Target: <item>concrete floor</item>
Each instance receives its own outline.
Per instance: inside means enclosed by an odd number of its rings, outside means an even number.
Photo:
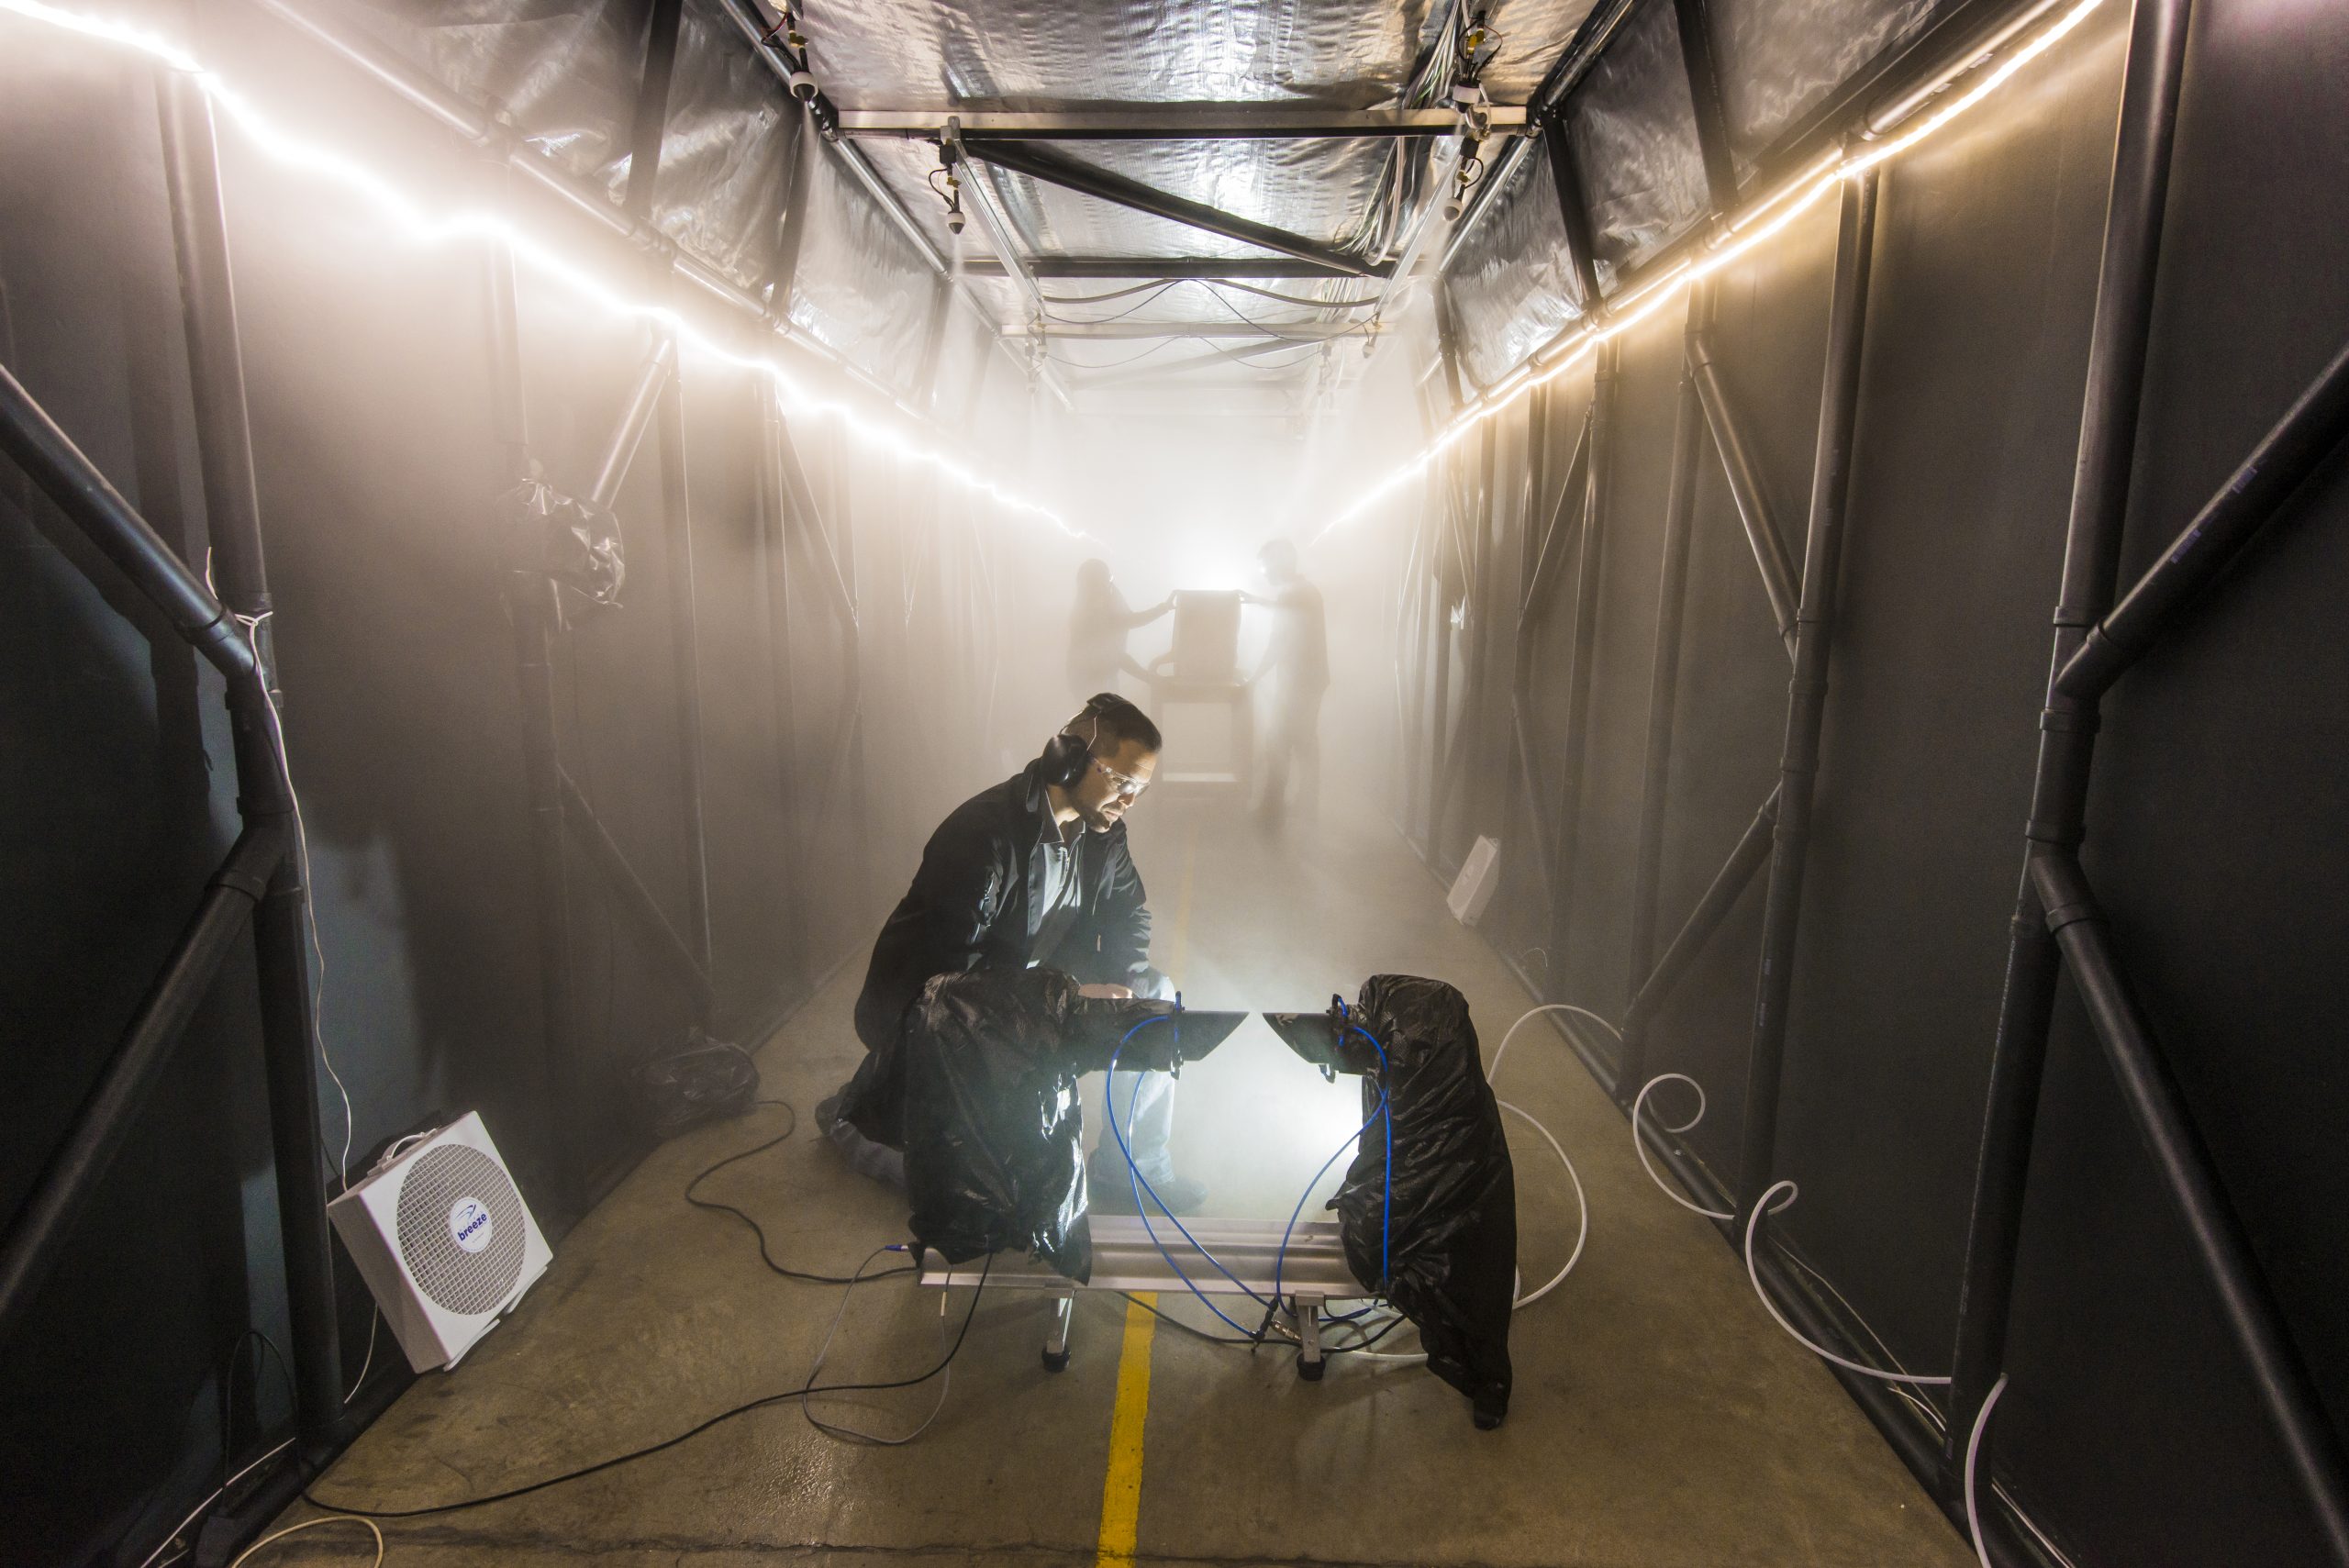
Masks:
[[[790,1403],[769,1407],[649,1459],[510,1503],[385,1526],[391,1564],[452,1568],[537,1562],[651,1564],[1241,1563],[1965,1567],[1972,1555],[1820,1364],[1771,1324],[1720,1239],[1654,1190],[1635,1161],[1625,1122],[1552,1033],[1531,1026],[1512,1048],[1500,1087],[1552,1127],[1578,1164],[1592,1209],[1588,1246],[1568,1282],[1515,1322],[1515,1402],[1503,1429],[1475,1432],[1464,1400],[1419,1369],[1335,1361],[1320,1385],[1300,1383],[1286,1354],[1211,1345],[1162,1327],[1124,1378],[1129,1411],[1146,1371],[1136,1555],[1101,1554],[1125,1306],[1112,1295],[1079,1298],[1070,1369],[1050,1376],[1038,1366],[1045,1303],[999,1292],[982,1301],[936,1424],[907,1448],[854,1446],[819,1435]],[[799,1383],[841,1300],[838,1289],[781,1280],[760,1268],[748,1231],[679,1200],[692,1172],[770,1135],[784,1113],[765,1110],[662,1147],[563,1243],[545,1280],[457,1372],[414,1386],[315,1489],[320,1496],[397,1509],[503,1489],[673,1435],[727,1406]],[[1469,996],[1488,1057],[1528,999],[1493,954],[1445,914],[1440,887],[1375,814],[1341,811],[1276,839],[1181,801],[1151,799],[1135,817],[1136,852],[1160,917],[1158,956],[1199,1006],[1309,1007],[1381,969],[1442,975]],[[903,1207],[848,1173],[807,1130],[804,1112],[850,1070],[853,964],[764,1048],[765,1090],[801,1108],[803,1134],[706,1187],[760,1214],[780,1254],[804,1267],[845,1273],[875,1245],[902,1236]],[[1352,1125],[1349,1109],[1255,1025],[1186,1073],[1177,1153],[1217,1189],[1216,1211],[1285,1216],[1307,1176]],[[825,1377],[897,1378],[935,1363],[941,1329],[939,1297],[896,1279],[859,1289]],[[1547,1279],[1575,1235],[1574,1200],[1548,1149],[1512,1119],[1526,1274]],[[902,1432],[931,1409],[937,1384],[824,1406],[830,1418]],[[339,1525],[285,1540],[258,1564],[365,1562],[364,1532]],[[1196,1301],[1165,1297],[1169,1312],[1207,1322]]]

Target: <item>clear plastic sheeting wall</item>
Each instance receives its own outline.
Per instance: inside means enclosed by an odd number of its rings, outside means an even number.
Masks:
[[[804,170],[803,224],[789,308],[791,321],[901,393],[911,391],[920,368],[939,275],[904,231],[853,180],[839,150],[819,145]]]
[[[1505,184],[1490,195],[1490,208],[1463,245],[1446,279],[1464,374],[1477,385],[1488,385],[1580,317],[1585,307],[1572,264],[1548,146],[1538,141],[1507,172]]]

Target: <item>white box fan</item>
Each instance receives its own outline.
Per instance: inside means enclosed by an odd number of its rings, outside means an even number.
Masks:
[[[452,1366],[512,1307],[551,1262],[550,1249],[477,1113],[469,1113],[390,1160],[328,1206],[328,1215],[413,1367],[418,1373]]]

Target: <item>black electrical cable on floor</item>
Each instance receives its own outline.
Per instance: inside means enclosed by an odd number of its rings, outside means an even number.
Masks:
[[[749,1228],[757,1239],[761,1259],[768,1269],[780,1276],[807,1283],[848,1285],[858,1282],[851,1276],[828,1274],[794,1269],[777,1261],[771,1251],[767,1236],[757,1219],[742,1209],[726,1202],[697,1197],[696,1189],[710,1177],[725,1168],[771,1150],[794,1136],[796,1129],[796,1111],[783,1100],[761,1099],[755,1105],[779,1106],[791,1113],[792,1120],[783,1132],[760,1144],[720,1160],[700,1172],[686,1184],[683,1195],[691,1207],[732,1216]],[[912,1264],[863,1276],[863,1283],[914,1273]]]
[[[375,1509],[318,1499],[306,1487],[301,1494],[303,1500],[322,1510],[375,1519],[398,1519],[443,1515],[518,1498],[601,1473],[673,1449],[721,1424],[771,1406],[816,1396],[849,1393],[890,1391],[920,1385],[945,1372],[962,1350],[991,1272],[993,1254],[989,1254],[955,1340],[938,1364],[917,1376],[887,1382],[815,1385],[812,1380],[801,1386],[753,1399],[718,1413],[685,1431],[653,1444],[574,1470],[486,1496],[444,1504],[405,1509]]]
[[[1252,1346],[1259,1342],[1258,1338],[1254,1336],[1219,1334],[1184,1321],[1132,1293],[1119,1292],[1128,1303],[1138,1307],[1175,1329],[1211,1343]]]

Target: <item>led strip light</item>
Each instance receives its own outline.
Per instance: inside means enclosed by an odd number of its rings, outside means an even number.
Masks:
[[[885,455],[920,463],[1012,513],[1036,517],[1073,539],[1087,538],[1052,510],[969,468],[942,448],[922,439],[910,427],[923,417],[893,399],[902,421],[873,419],[845,402],[815,394],[774,358],[730,349],[702,331],[672,306],[622,292],[535,237],[506,213],[487,206],[437,211],[355,157],[281,128],[244,95],[173,41],[153,31],[30,0],[0,0],[0,12],[134,50],[187,75],[254,146],[281,166],[330,182],[364,199],[396,229],[415,243],[436,246],[469,240],[505,244],[518,261],[615,316],[641,320],[674,333],[679,343],[713,361],[770,377],[788,413],[836,418],[857,440]]]
[[[2087,18],[2104,0],[2080,0],[2067,14],[1986,72],[1981,81],[1906,132],[1853,153],[1836,150],[1728,222],[1713,247],[1701,256],[1682,261],[1611,305],[1564,339],[1552,340],[1454,417],[1421,453],[1394,470],[1336,515],[1313,539],[1315,543],[1419,476],[1475,428],[1586,361],[1598,345],[1642,323],[1699,282],[1776,237],[1844,181],[1864,175],[1916,146],[1982,102]]]

